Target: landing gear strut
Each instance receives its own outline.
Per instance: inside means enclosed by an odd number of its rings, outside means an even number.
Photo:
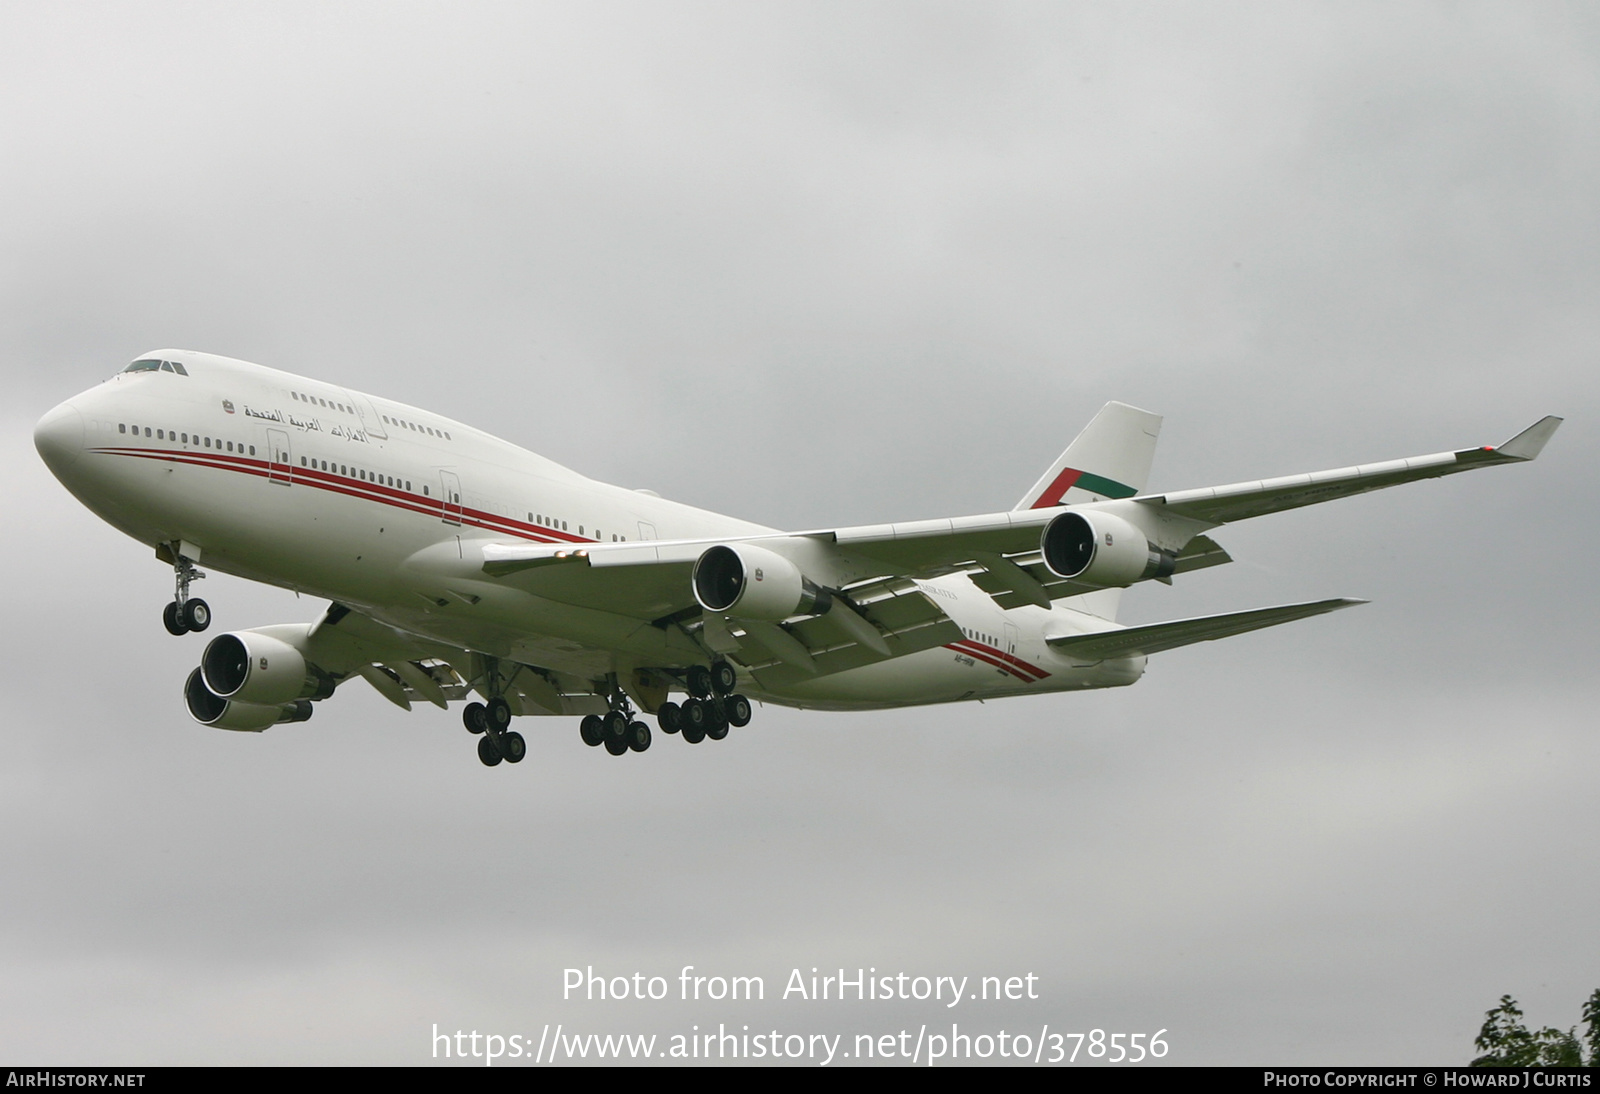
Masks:
[[[509,729],[513,714],[509,703],[501,693],[501,685],[497,659],[488,658],[488,689],[492,693],[487,703],[470,702],[463,710],[463,721],[466,728],[475,735],[481,735],[477,747],[480,760],[486,766],[497,766],[500,762],[519,763],[526,756],[526,742],[520,733]]]
[[[662,705],[657,715],[662,731],[669,733],[679,733],[686,742],[696,745],[706,739],[721,740],[727,736],[730,727],[744,727],[752,719],[752,706],[747,698],[732,691],[737,685],[737,672],[729,662],[720,660],[708,667],[701,665],[690,666],[685,675],[685,684],[691,696],[681,704],[669,702]]]
[[[580,735],[585,744],[594,747],[603,745],[610,755],[621,756],[629,751],[642,752],[648,749],[652,741],[652,734],[648,726],[638,719],[626,694],[612,679],[611,694],[608,701],[611,708],[604,716],[590,714],[580,722]]]
[[[163,622],[166,629],[175,636],[191,632],[202,632],[209,627],[211,620],[210,608],[203,599],[189,597],[190,582],[205,578],[205,573],[197,569],[193,561],[179,553],[174,545],[168,549],[174,559],[175,583],[175,598],[163,609]]]

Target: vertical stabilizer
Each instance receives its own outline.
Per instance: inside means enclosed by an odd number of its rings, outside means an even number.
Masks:
[[[1023,510],[1134,496],[1146,488],[1162,417],[1118,402],[1108,402],[1013,509]]]

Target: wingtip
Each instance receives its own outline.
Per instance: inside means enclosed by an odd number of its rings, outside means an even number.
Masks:
[[[1495,449],[1496,454],[1508,458],[1520,460],[1533,460],[1538,456],[1564,419],[1558,416],[1548,415]]]

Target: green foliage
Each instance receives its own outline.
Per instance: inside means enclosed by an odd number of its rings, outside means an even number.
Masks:
[[[1489,1011],[1474,1045],[1482,1054],[1471,1060],[1471,1067],[1520,1067],[1543,1066],[1567,1067],[1600,1066],[1600,989],[1596,989],[1584,1006],[1583,1017],[1587,1027],[1588,1062],[1574,1029],[1562,1031],[1549,1026],[1531,1033],[1522,1021],[1523,1013],[1511,995],[1502,996],[1499,1005]]]

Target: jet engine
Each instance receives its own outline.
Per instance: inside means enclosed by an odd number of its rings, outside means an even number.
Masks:
[[[776,622],[798,615],[817,615],[826,612],[831,604],[830,594],[806,577],[793,562],[769,550],[747,544],[716,545],[702,553],[694,566],[692,580],[694,595],[704,609],[738,618]]]
[[[312,701],[332,695],[336,681],[316,666],[309,664],[296,648],[283,640],[251,630],[221,634],[207,645],[198,668],[192,672],[185,684],[185,701],[192,718],[204,725],[233,730],[259,731],[277,723],[304,721],[312,715]]]
[[[1083,512],[1070,510],[1052,519],[1041,536],[1041,551],[1047,568],[1059,577],[1103,588],[1124,587],[1148,578],[1166,578],[1174,572],[1176,557],[1149,542],[1143,532],[1126,520],[1108,513],[1093,511]]]
[[[278,723],[306,721],[314,711],[311,702],[303,699],[276,705],[250,703],[219,697],[209,690],[203,678],[203,669],[195,668],[187,679],[184,690],[186,704],[192,717],[201,724],[221,729],[258,732]]]
[[[300,699],[321,699],[333,694],[334,681],[306,661],[299,651],[282,640],[251,631],[225,633],[213,639],[203,653],[200,669],[205,686],[219,698],[266,705],[278,705]]]

